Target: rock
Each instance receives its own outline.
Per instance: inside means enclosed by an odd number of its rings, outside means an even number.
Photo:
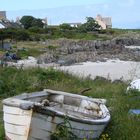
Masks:
[[[75,63],[75,60],[73,59],[61,60],[61,59],[57,61],[59,62],[57,62],[60,66],[65,65],[65,66],[70,65]]]
[[[133,50],[126,48],[125,49],[125,45],[133,45],[135,44],[140,45],[140,41],[139,36],[128,36],[130,37],[124,36],[126,37],[118,37],[111,40],[102,41],[100,40],[74,40],[70,39],[46,40],[45,44],[48,46],[52,45],[55,46],[59,46],[53,51],[51,51],[47,50],[47,53],[42,55],[39,57],[38,58],[38,63],[47,63],[56,62],[61,64],[59,65],[68,65],[74,63],[88,61],[97,61],[97,60],[101,61],[105,61],[106,58],[110,59],[117,58],[121,59],[122,60],[131,60],[140,61],[140,50]]]
[[[117,84],[122,83],[124,83],[123,79],[117,79],[119,80],[115,80],[111,83]]]
[[[111,80],[100,76],[96,76],[94,80],[95,81],[106,81],[111,82]]]
[[[49,53],[45,53],[45,54],[40,55],[37,59],[38,64],[45,63],[49,63],[56,62],[56,58],[53,54]]]

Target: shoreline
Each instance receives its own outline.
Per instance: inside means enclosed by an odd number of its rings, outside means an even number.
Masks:
[[[44,68],[46,69],[51,67],[62,71],[67,72],[76,76],[85,77],[90,77],[91,79],[95,79],[97,75],[98,76],[103,77],[113,81],[116,80],[123,80],[125,81],[130,80],[134,80],[140,78],[140,62],[132,61],[124,61],[117,59],[108,59],[107,61],[103,62],[99,61],[93,62],[89,61],[80,63],[76,63],[72,65],[66,66],[60,66],[60,65],[55,63],[41,64],[37,64],[37,62],[35,58],[33,60],[31,57],[31,60],[22,60],[17,63],[9,62],[8,61],[8,66],[14,66],[18,68],[22,68],[26,69],[31,68]]]
[[[73,74],[77,76],[81,75],[83,77],[90,77],[91,79],[95,79],[97,75],[98,76],[103,77],[113,81],[116,80],[123,80],[125,81],[130,80],[134,80],[140,78],[140,62],[130,61],[112,60],[108,60],[105,62],[87,62],[81,63],[84,65],[79,65],[65,66],[61,66],[60,69],[64,71],[66,71]]]

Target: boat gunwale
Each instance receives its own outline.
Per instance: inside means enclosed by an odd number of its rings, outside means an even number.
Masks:
[[[110,115],[108,112],[107,114],[104,118],[96,119],[88,119],[78,118],[77,116],[77,118],[73,116],[65,114],[65,113],[60,112],[49,109],[50,108],[36,106],[35,108],[35,112],[36,111],[39,113],[47,115],[54,117],[56,116],[64,118],[66,116],[68,116],[69,120],[78,122],[88,124],[94,125],[92,124],[98,125],[102,125],[107,124],[110,120]],[[105,108],[105,105],[104,106]]]

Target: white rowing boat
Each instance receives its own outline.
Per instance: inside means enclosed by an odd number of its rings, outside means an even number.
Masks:
[[[40,92],[26,93],[10,98],[3,100],[4,122],[5,132],[7,140],[50,140],[52,135],[56,132],[57,125],[63,124],[65,115],[68,119],[70,124],[68,128],[77,138],[82,139],[98,138],[105,128],[110,120],[110,114],[105,104],[106,100],[102,99],[90,98],[85,96],[59,91],[57,91],[46,89]]]

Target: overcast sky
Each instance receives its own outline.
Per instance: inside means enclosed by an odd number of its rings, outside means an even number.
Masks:
[[[48,17],[48,22],[51,24],[58,24],[64,22],[84,22],[86,16],[93,16],[94,18],[97,14],[101,14],[104,16],[110,16],[112,17],[113,27],[118,28],[140,28],[140,0],[1,0],[0,9],[1,10],[3,10],[7,11],[7,17],[10,19],[14,19],[18,16],[28,15],[32,15],[36,17]]]

